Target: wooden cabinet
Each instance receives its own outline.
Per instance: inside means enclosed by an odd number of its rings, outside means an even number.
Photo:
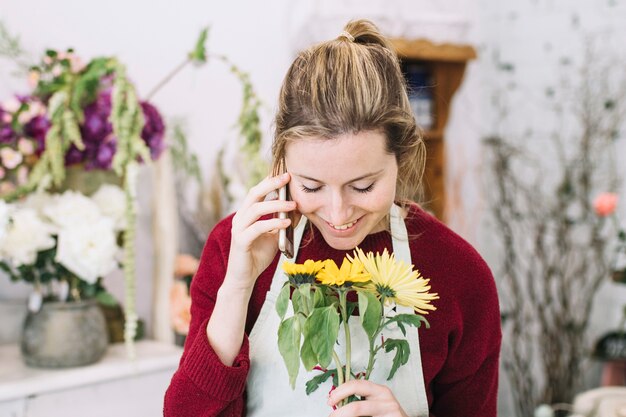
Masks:
[[[391,39],[402,62],[403,69],[412,64],[416,64],[426,69],[429,75],[428,87],[432,96],[432,126],[424,131],[424,137],[427,149],[427,163],[424,178],[424,195],[419,201],[425,208],[433,213],[440,219],[445,221],[446,194],[445,185],[445,128],[448,120],[451,102],[454,95],[461,83],[464,75],[466,64],[469,60],[476,58],[476,51],[469,45],[435,44],[427,40]]]

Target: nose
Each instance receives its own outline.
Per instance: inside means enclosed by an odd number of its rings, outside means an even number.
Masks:
[[[351,218],[352,214],[352,207],[349,200],[343,194],[341,191],[333,191],[331,194],[331,199],[329,209],[330,210],[328,219],[333,225],[338,226],[345,224],[352,220]]]

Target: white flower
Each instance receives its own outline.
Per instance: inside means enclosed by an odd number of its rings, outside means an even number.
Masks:
[[[0,245],[0,254],[4,259],[8,259],[15,267],[32,264],[36,261],[37,252],[54,247],[55,241],[52,235],[53,231],[49,224],[45,223],[37,214],[35,210],[28,208],[16,210],[11,217],[11,222],[6,230],[6,234]]]
[[[43,213],[49,218],[51,222],[61,228],[67,228],[80,225],[87,228],[91,227],[91,224],[97,222],[103,217],[97,204],[89,198],[78,192],[69,190],[60,195],[55,195],[52,199],[49,205],[43,208]]]
[[[97,279],[113,271],[118,266],[115,259],[118,249],[112,220],[104,217],[101,218],[88,226],[77,224],[73,227],[67,227],[59,231],[57,251],[55,260],[60,263],[83,280],[91,284],[95,283]]]
[[[99,188],[97,192],[90,198],[97,204],[103,214],[113,220],[115,227],[117,231],[126,229],[126,199],[124,191],[119,187],[114,185],[106,184]]]
[[[38,213],[40,217],[44,218],[45,216],[43,211],[45,207],[51,206],[54,197],[50,194],[42,191],[38,191],[33,193],[28,194],[24,200],[20,202],[21,207],[33,209]]]

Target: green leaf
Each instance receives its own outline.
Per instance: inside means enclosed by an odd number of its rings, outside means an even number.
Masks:
[[[385,350],[387,353],[393,350],[397,351],[396,352],[393,361],[391,370],[387,380],[391,380],[399,367],[407,363],[409,358],[410,353],[410,349],[409,345],[407,341],[402,339],[387,339],[384,344]]]
[[[294,291],[291,298],[292,304],[293,305],[294,315],[299,314],[297,313],[302,312],[302,297],[300,292],[298,291]]]
[[[333,348],[336,341],[339,329],[339,315],[335,308],[330,307],[318,308],[314,309],[310,316],[306,321],[304,331],[305,337],[309,339],[313,350],[318,358],[318,362],[321,367],[325,368],[331,363]]]
[[[292,389],[295,389],[295,382],[298,374],[300,363],[299,353],[301,334],[301,329],[297,317],[291,317],[280,323],[278,334],[278,347],[287,368]]]
[[[310,336],[305,336],[300,352],[300,356],[304,366],[307,371],[311,371],[318,363],[317,356],[313,350],[312,346],[310,342]]]
[[[189,54],[189,59],[197,63],[206,63],[207,61],[206,47],[205,44],[208,37],[208,32],[209,28],[207,27],[201,31],[194,48]]]
[[[320,385],[328,380],[331,376],[335,376],[337,374],[336,369],[329,369],[323,373],[314,377],[310,380],[306,382],[306,394],[309,395],[318,389]]]
[[[422,327],[421,326],[421,322],[425,324],[426,328],[429,328],[430,326],[427,320],[422,315],[416,314],[399,314],[392,317],[385,323],[385,326],[394,322],[398,325],[404,335],[406,336],[406,331],[404,327],[405,324],[411,326],[418,328]]]
[[[99,304],[109,307],[113,307],[118,305],[118,301],[115,299],[113,295],[106,291],[101,291],[96,294],[96,299]]]
[[[308,284],[303,284],[298,287],[299,290],[304,297],[310,298],[311,290],[311,284],[306,283]]]
[[[288,306],[291,286],[287,283],[285,283],[278,296],[276,302],[275,307],[278,314],[281,320],[283,320]]]
[[[298,287],[298,290],[302,296],[302,300],[303,304],[306,303],[307,308],[302,311],[307,311],[311,310],[312,306],[311,291],[311,284],[306,283],[308,284],[303,284]]]
[[[314,308],[323,307],[327,306],[326,305],[326,297],[325,297],[323,289],[319,287],[316,287],[315,290],[314,294],[313,303]]]
[[[382,307],[380,302],[375,295],[369,292],[359,291],[358,294],[358,298],[360,318],[361,323],[366,333],[371,340],[376,334],[380,325],[382,317]]]

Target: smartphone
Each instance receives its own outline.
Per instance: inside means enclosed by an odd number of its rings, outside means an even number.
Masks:
[[[279,229],[278,244],[279,250],[288,258],[293,258],[294,248],[293,242],[294,240],[294,231],[293,216],[289,216],[291,212],[278,212],[278,218],[283,219],[291,218],[292,222],[287,228],[283,229]],[[278,199],[282,201],[286,201],[290,200],[289,190],[288,183],[287,185],[280,187],[278,194]]]

